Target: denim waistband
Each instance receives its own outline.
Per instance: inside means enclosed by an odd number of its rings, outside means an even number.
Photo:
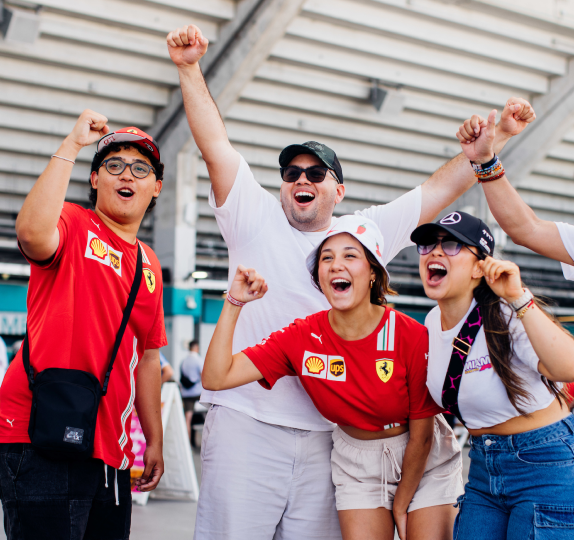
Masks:
[[[530,431],[509,436],[493,435],[471,436],[471,444],[473,448],[484,451],[513,452],[530,447],[535,446],[542,445],[570,435],[574,435],[574,415],[571,414],[562,420],[544,427]]]

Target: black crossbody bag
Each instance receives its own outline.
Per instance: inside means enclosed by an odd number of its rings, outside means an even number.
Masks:
[[[458,336],[453,339],[453,347],[450,361],[444,380],[441,400],[443,408],[458,418],[464,426],[467,426],[461,415],[458,404],[458,397],[462,376],[467,358],[471,351],[472,346],[482,325],[482,318],[480,312],[480,306],[477,304],[471,312],[462,326]]]
[[[102,387],[97,377],[90,373],[82,370],[59,368],[49,368],[39,372],[34,378],[34,370],[30,362],[28,333],[23,343],[23,363],[28,377],[29,387],[32,392],[32,405],[28,432],[33,448],[46,457],[53,459],[82,460],[92,456],[98,409],[101,397],[106,395],[112,369],[140,287],[142,276],[142,252],[138,242],[138,251],[135,275],[111,357]]]

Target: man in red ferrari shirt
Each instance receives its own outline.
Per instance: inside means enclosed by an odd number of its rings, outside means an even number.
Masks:
[[[87,371],[103,381],[135,274],[138,244],[142,252],[143,274],[134,305],[110,376],[108,392],[100,401],[92,457],[84,461],[52,460],[42,456],[31,446],[28,431],[32,397],[22,359],[22,348],[11,365],[0,389],[0,484],[6,534],[9,540],[105,539],[112,540],[129,539],[131,518],[130,470],[134,458],[130,436],[131,414],[135,405],[146,437],[145,471],[136,483],[141,491],[154,490],[163,472],[159,348],[167,344],[163,318],[161,267],[153,251],[136,238],[143,217],[154,205],[162,186],[163,166],[157,146],[149,136],[137,128],[126,128],[110,134],[105,116],[85,110],[24,201],[16,226],[20,249],[31,265],[27,321],[30,361],[36,373],[54,367]],[[81,149],[98,141],[90,178],[92,211],[64,201],[74,162]]]

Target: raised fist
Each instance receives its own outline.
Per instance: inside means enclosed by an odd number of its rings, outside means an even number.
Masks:
[[[491,160],[494,156],[494,144],[496,127],[495,123],[497,111],[495,109],[490,112],[488,119],[486,120],[477,115],[472,116],[471,119],[466,120],[459,130],[456,135],[460,142],[463,151],[469,160],[478,163],[485,163]]]
[[[209,42],[202,34],[200,29],[194,25],[188,25],[170,32],[167,37],[168,50],[171,58],[178,68],[192,65],[197,63],[203,56],[207,50]]]
[[[88,109],[82,112],[68,138],[72,142],[80,148],[91,145],[109,132],[110,130],[107,124],[108,119],[104,116]]]
[[[252,268],[247,268],[241,265],[239,265],[230,288],[229,293],[233,298],[241,302],[249,302],[263,297],[267,291],[268,287],[264,279]]]
[[[513,97],[508,100],[501,115],[501,119],[497,127],[497,130],[509,136],[515,136],[522,132],[525,127],[536,119],[536,114],[531,104],[527,101],[521,98],[517,98]]]
[[[480,267],[489,287],[492,289],[495,294],[509,302],[515,301],[521,297],[524,292],[521,280],[520,271],[517,265],[509,261],[501,260],[497,260],[491,257],[487,257],[484,261],[479,262]]]

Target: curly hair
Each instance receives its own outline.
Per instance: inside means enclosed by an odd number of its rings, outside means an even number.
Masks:
[[[149,159],[155,171],[156,180],[163,180],[164,164],[155,158],[151,152],[142,146],[133,143],[125,142],[120,143],[113,143],[106,147],[100,152],[95,154],[91,166],[91,173],[99,170],[103,162],[110,153],[131,148],[135,148],[141,155]],[[97,189],[93,188],[90,177],[89,181],[90,189],[89,198],[92,208],[95,208],[97,200]],[[147,214],[156,206],[157,197],[153,197],[146,211]]]

